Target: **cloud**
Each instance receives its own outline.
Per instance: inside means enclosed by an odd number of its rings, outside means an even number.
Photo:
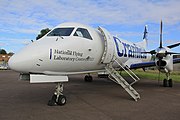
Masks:
[[[163,0],[159,2],[152,0],[114,0],[110,1],[102,0],[94,1],[96,0],[75,0],[77,1],[71,0],[55,0],[47,1],[49,0],[44,1],[40,0],[37,1],[33,0],[26,0],[22,1],[16,0],[11,1],[3,1],[4,4],[0,4],[1,11],[1,15],[4,15],[0,19],[6,24],[15,26],[18,25],[19,27],[23,26],[31,28],[38,28],[41,26],[52,26],[53,22],[57,23],[59,20],[59,23],[65,21],[74,21],[92,24],[98,23],[99,24],[143,24],[149,21],[157,23],[162,19],[168,24],[172,24],[179,23],[180,19],[180,9],[179,7],[180,1],[176,0],[168,0],[170,1]]]
[[[165,44],[169,45],[174,44],[179,42],[180,40],[173,40],[167,39],[169,40],[165,40],[164,43]]]
[[[138,32],[123,32],[115,31],[111,31],[111,34],[117,37],[118,37],[122,38],[127,37],[135,36],[141,38],[143,37],[140,37],[144,35]]]
[[[97,0],[37,0],[2,0],[0,6],[1,11],[0,12],[1,15],[0,20],[0,32],[3,32],[4,35],[0,34],[1,39],[4,36],[8,36],[7,39],[9,38],[13,38],[13,36],[9,36],[12,33],[20,36],[23,35],[31,35],[36,36],[42,28],[51,28],[62,22],[78,22],[96,26],[100,25],[103,26],[133,26],[137,27],[141,26],[145,24],[156,24],[154,28],[152,28],[154,33],[157,33],[157,30],[154,31],[162,18],[166,25],[173,26],[180,28],[180,1],[178,0],[159,0],[161,1],[153,0]],[[142,33],[139,35],[137,31],[127,32],[119,32],[118,28],[111,33],[116,33],[119,35],[124,36],[141,36]],[[21,44],[18,39],[18,44]]]
[[[0,42],[0,49],[2,46],[6,46],[6,43]]]
[[[30,43],[30,40],[28,39],[19,39],[13,38],[9,38],[5,37],[7,38],[3,37],[0,37],[0,45],[4,47],[14,47],[12,46],[16,47],[17,46],[18,48],[19,44],[21,46],[27,45],[25,44]]]
[[[0,48],[5,48],[7,51],[12,52],[16,52],[23,48],[23,47],[31,42],[30,39],[16,38],[1,37],[0,38]]]

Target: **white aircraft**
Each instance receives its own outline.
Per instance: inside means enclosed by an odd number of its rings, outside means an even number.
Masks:
[[[173,69],[173,63],[179,63],[180,59],[173,60],[172,56],[173,52],[168,52],[170,48],[177,47],[180,43],[175,44],[164,48],[162,46],[162,39],[160,46],[157,50],[153,50],[149,52],[146,52],[147,38],[147,27],[145,27],[144,36],[142,41],[138,43],[132,43],[128,41],[112,36],[107,30],[101,27],[95,29],[85,25],[77,23],[64,23],[59,25],[53,29],[43,37],[38,40],[33,42],[27,46],[21,51],[10,58],[9,63],[10,68],[15,71],[20,72],[20,79],[29,79],[31,83],[45,83],[49,82],[53,83],[57,83],[55,91],[51,99],[48,103],[48,105],[62,105],[66,104],[66,98],[63,94],[63,83],[68,81],[68,75],[75,74],[87,74],[84,79],[90,82],[94,78],[89,74],[95,72],[100,73],[105,72],[109,74],[111,79],[112,80],[123,87],[136,102],[141,97],[131,85],[138,81],[140,79],[129,69],[146,68],[144,67],[156,66],[161,71],[163,70],[169,74]],[[134,81],[132,83],[128,83],[118,72],[119,69],[124,70],[131,76]],[[142,62],[148,58],[146,53],[156,54],[156,61],[146,62]],[[172,80],[168,80],[170,81],[170,86],[172,86]]]

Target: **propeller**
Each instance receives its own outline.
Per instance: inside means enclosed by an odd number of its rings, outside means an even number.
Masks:
[[[163,29],[163,23],[161,19],[160,28],[160,36],[159,47],[156,49],[146,52],[140,52],[142,53],[154,55],[152,54],[156,54],[156,58],[160,60],[161,61],[163,57],[166,57],[167,55],[176,54],[180,54],[180,53],[170,52],[168,52],[166,48],[163,47],[163,31],[162,33]],[[180,42],[172,45],[170,45],[166,47],[170,49],[176,47],[180,45]],[[144,31],[147,32],[147,30]]]
[[[164,68],[167,64],[166,60],[164,58],[168,57],[167,56],[167,55],[180,54],[180,53],[172,52],[169,51],[169,49],[176,47],[180,45],[180,41],[179,43],[176,43],[172,45],[166,46],[168,47],[163,47],[163,23],[161,19],[160,28],[160,33],[159,46],[158,48],[147,52],[141,52],[147,54],[155,55],[157,61],[156,62],[156,66],[159,71],[158,80],[158,85],[159,83],[160,77],[160,73],[162,69],[166,69]],[[147,32],[146,29],[145,32]]]

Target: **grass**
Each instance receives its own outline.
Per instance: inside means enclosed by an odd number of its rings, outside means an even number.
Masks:
[[[142,70],[133,70],[133,71],[138,77],[143,78],[155,80],[158,80],[159,75],[159,71],[157,70],[146,70],[145,72]],[[172,81],[180,82],[180,72],[178,71],[173,71],[171,74],[170,78],[174,80]],[[160,73],[160,80],[163,80],[165,77],[166,79],[166,77],[165,73]],[[122,71],[122,75],[124,76],[128,76],[128,74],[124,71]]]

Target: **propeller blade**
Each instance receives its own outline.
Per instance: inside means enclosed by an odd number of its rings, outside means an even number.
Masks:
[[[140,52],[143,53],[152,54],[156,54],[156,51],[154,50],[152,50],[148,52]]]
[[[170,52],[166,52],[166,54],[180,54],[180,53]]]
[[[152,54],[156,54],[157,53],[156,50],[151,50],[150,53]]]
[[[151,54],[151,52],[140,52],[143,53]]]
[[[162,30],[163,24],[162,26],[162,21],[161,19],[160,31],[160,44],[159,48],[162,48]]]
[[[172,48],[176,47],[180,45],[180,43],[177,43],[172,45],[166,46],[171,49]]]

